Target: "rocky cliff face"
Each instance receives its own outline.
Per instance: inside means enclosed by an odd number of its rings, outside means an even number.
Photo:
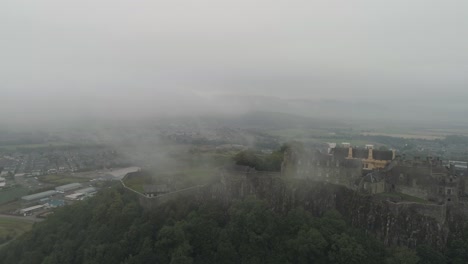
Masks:
[[[287,213],[290,209],[300,206],[317,216],[322,215],[325,211],[334,209],[338,211],[355,227],[363,229],[373,234],[387,245],[402,245],[413,248],[421,244],[427,244],[437,248],[445,248],[449,236],[456,237],[466,225],[464,220],[468,218],[468,210],[464,210],[462,206],[452,206],[410,203],[395,203],[377,198],[371,195],[362,194],[340,185],[336,185],[324,182],[318,182],[307,179],[293,179],[281,177],[279,173],[234,173],[223,175],[222,181],[203,186],[199,186],[161,197],[146,198],[141,196],[141,204],[148,209],[153,208],[169,199],[173,199],[182,196],[197,200],[201,203],[210,199],[215,199],[227,203],[250,196],[254,196],[267,201],[272,209],[280,213]]]
[[[342,186],[308,180],[288,179],[281,178],[277,175],[246,174],[242,175],[229,175],[220,183],[207,186],[198,195],[198,199],[215,199],[229,202],[235,199],[241,199],[247,196],[252,195],[265,200],[270,204],[273,210],[280,212],[286,212],[292,208],[300,206],[316,215],[322,215],[326,210],[334,209],[338,211],[355,226],[374,234],[387,245],[404,245],[412,248],[423,243],[439,248],[445,247],[449,233],[450,224],[446,222],[445,206],[410,203],[395,203],[377,199],[373,196],[361,194]]]

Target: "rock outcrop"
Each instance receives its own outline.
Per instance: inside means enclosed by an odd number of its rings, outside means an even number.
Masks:
[[[201,186],[197,186],[158,197],[147,198],[140,196],[141,204],[149,209],[167,201],[183,196],[189,199],[194,199],[201,203],[213,199],[227,204],[233,201],[251,196],[266,200],[273,210],[280,213],[285,213],[294,208],[300,206],[318,216],[329,210],[337,210],[354,226],[373,234],[389,246],[399,245],[413,248],[421,244],[427,244],[436,248],[445,248],[449,237],[457,236],[465,226],[464,221],[468,213],[455,206],[401,202],[397,203],[385,200],[369,194],[360,193],[344,186],[323,182],[319,182],[308,179],[298,179],[284,178],[278,173],[247,172],[249,173],[224,173],[221,181]]]

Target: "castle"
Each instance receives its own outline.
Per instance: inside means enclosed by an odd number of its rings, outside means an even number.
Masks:
[[[465,191],[466,163],[453,163],[444,164],[440,159],[434,158],[406,160],[396,155],[394,151],[374,150],[372,146],[360,149],[349,146],[333,147],[328,150],[321,151],[304,148],[301,144],[295,144],[286,150],[281,172],[260,172],[248,167],[237,166],[221,168],[219,179],[210,183],[151,197],[128,188],[122,180],[122,185],[130,192],[137,194],[143,207],[150,210],[172,200],[182,197],[201,203],[208,200],[214,200],[227,204],[239,199],[251,196],[267,201],[272,210],[284,213],[295,207],[299,206],[315,215],[321,215],[328,210],[338,210],[353,226],[361,228],[372,233],[386,245],[403,245],[413,248],[421,244],[426,244],[439,248],[444,248],[449,238],[457,239],[466,226],[465,222],[468,217],[468,208],[464,203]],[[392,200],[387,198],[393,196],[387,194],[402,194],[420,200]]]
[[[293,146],[286,155],[282,168],[283,177],[292,177],[302,179],[309,179],[343,185],[354,190],[373,194],[386,193],[398,193],[415,197],[431,202],[439,204],[455,203],[464,201],[468,188],[464,187],[468,183],[465,179],[468,175],[466,163],[460,162],[444,162],[438,158],[429,157],[424,160],[416,157],[412,160],[406,160],[396,154],[395,150],[375,150],[372,145],[368,145],[364,148],[351,147],[349,143],[345,143],[338,147],[334,144],[330,144],[328,151],[323,151],[307,149],[301,146]]]

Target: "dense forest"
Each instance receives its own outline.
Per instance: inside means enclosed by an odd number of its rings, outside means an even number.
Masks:
[[[228,206],[213,201],[199,204],[189,199],[180,199],[166,204],[150,212],[142,210],[135,196],[127,193],[120,187],[114,187],[104,191],[94,198],[57,210],[55,214],[45,221],[35,225],[32,231],[7,245],[0,250],[0,260],[4,263],[141,263],[348,263],[385,263],[389,264],[444,263],[467,263],[467,240],[455,241],[447,257],[426,246],[420,246],[414,251],[404,247],[386,248],[383,244],[361,230],[351,228],[337,211],[329,211],[319,217],[315,217],[301,208],[297,208],[284,215],[273,212],[263,201],[252,198],[241,201],[234,202]]]

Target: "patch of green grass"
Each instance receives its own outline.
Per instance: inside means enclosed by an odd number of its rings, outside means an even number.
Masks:
[[[199,162],[203,164],[207,167],[219,167],[224,165],[230,161],[232,160],[232,158],[240,151],[229,151],[231,152],[215,153],[204,153],[200,156],[202,157]]]
[[[125,178],[124,182],[127,187],[139,192],[143,192],[144,190],[143,185],[160,184],[166,184],[167,180],[170,179],[180,188],[186,188],[191,187],[196,185],[205,184],[209,182],[218,175],[216,167],[188,167],[186,168],[180,168],[176,170],[170,171],[157,171],[147,172],[143,174],[131,177]]]
[[[16,219],[12,219],[4,217],[0,217],[0,245],[14,239],[24,233],[28,231],[32,228],[33,223]]]
[[[29,189],[22,187],[10,187],[12,188],[4,189],[0,190],[0,204],[6,203],[17,199],[28,194]]]
[[[332,130],[322,129],[309,129],[293,128],[291,129],[287,129],[275,130],[268,133],[274,136],[281,137],[286,140],[294,140],[303,142],[308,143],[322,143],[333,142],[338,143],[347,142],[354,146],[364,146],[367,144],[371,144],[378,145],[378,142],[374,142],[367,140],[359,140],[351,139],[355,136],[360,134],[354,131],[350,131],[348,137],[344,137],[341,135],[333,134]]]
[[[128,178],[129,177],[125,178],[124,182],[127,187],[132,189],[138,192],[143,193],[144,191],[143,186],[146,184],[151,184],[152,180],[150,175],[144,174],[146,175],[141,175]]]
[[[5,203],[0,205],[0,213],[4,214],[5,213],[9,213],[13,212],[22,207],[23,207],[22,202],[19,200],[17,201]]]
[[[56,185],[63,185],[71,183],[80,182],[85,182],[90,180],[88,179],[76,177],[72,177],[65,175],[59,175],[51,174],[53,175],[48,175],[42,176],[38,179],[42,182],[51,184]]]
[[[383,193],[377,194],[377,196],[390,198],[394,198],[402,201],[409,202],[423,203],[424,204],[430,203],[431,202],[417,197],[401,193],[395,192],[386,192],[388,193]]]
[[[189,179],[195,182],[206,183],[204,182],[210,181],[213,175],[214,174],[215,174],[217,170],[213,168],[188,168],[190,169],[183,170],[178,173],[181,173],[187,175]]]

